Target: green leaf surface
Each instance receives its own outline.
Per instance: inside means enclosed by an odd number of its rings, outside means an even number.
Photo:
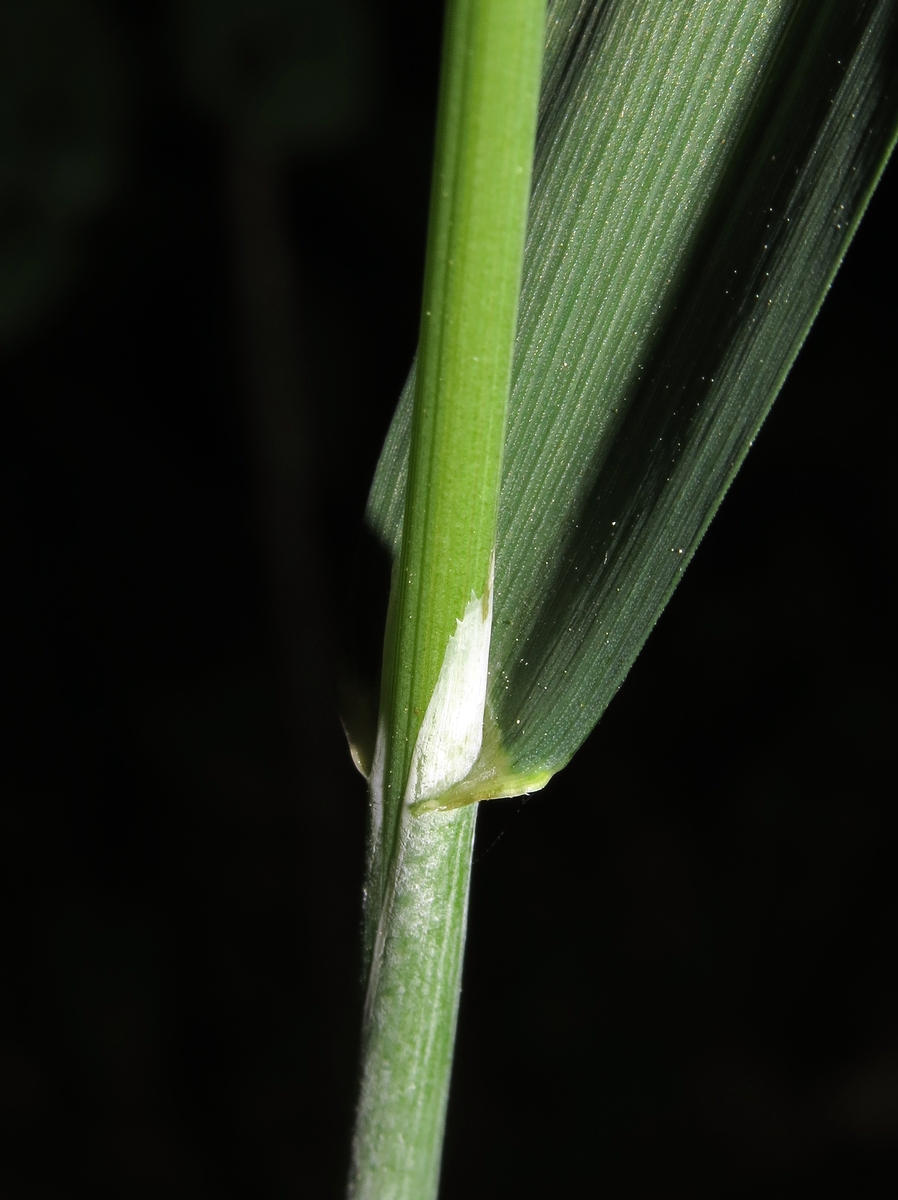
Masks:
[[[443,807],[536,789],[572,757],[616,692],[668,600],[770,408],[828,289],[895,140],[898,117],[898,0],[732,0],[720,4],[556,0],[551,8],[499,514],[487,725],[481,756],[468,778],[440,800]],[[383,451],[369,502],[368,522],[395,557],[401,544],[414,370]]]

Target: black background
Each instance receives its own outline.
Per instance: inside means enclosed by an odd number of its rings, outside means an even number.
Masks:
[[[0,1194],[11,1198],[339,1196],[345,1171],[359,1022],[359,929],[365,793],[341,742],[333,687],[343,630],[384,598],[353,565],[364,495],[415,344],[439,30],[437,6],[375,0],[363,24],[364,87],[346,130],[267,164],[288,277],[301,424],[303,524],[271,535],[282,500],[258,441],[258,352],[247,307],[233,137],[194,97],[177,54],[176,5],[110,3],[98,9],[121,62],[117,188],[68,235],[77,264],[66,284],[0,347],[3,525],[2,873],[4,986],[0,990],[0,1102],[8,1143],[0,1168]],[[893,613],[895,237],[895,168],[886,178],[784,392],[670,607],[596,733],[567,770],[533,799],[483,806],[479,819],[467,960],[442,1197],[891,1195],[898,1163],[898,1022],[893,965],[898,942],[898,826],[890,779],[896,708],[890,633]],[[303,568],[294,578],[277,561],[292,545]]]

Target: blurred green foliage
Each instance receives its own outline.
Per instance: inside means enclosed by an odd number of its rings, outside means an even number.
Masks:
[[[121,176],[122,131],[125,102],[123,67],[114,41],[95,9],[83,0],[7,0],[0,9],[0,345],[28,328],[65,288],[77,260],[77,236],[87,221],[110,200]]]
[[[368,86],[368,36],[363,10],[349,0],[185,0],[180,10],[180,42],[185,73],[198,99],[240,139],[277,157],[328,144],[357,128]]]

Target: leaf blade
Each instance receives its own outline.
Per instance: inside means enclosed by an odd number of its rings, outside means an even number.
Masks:
[[[895,139],[898,93],[895,0],[867,0],[859,5],[747,2],[718,6],[665,5],[661,18],[652,4],[581,6],[561,0],[552,9],[499,521],[490,699],[496,730],[492,761],[479,763],[452,802],[481,797],[488,776],[505,791],[564,766],[600,717],[663,609],[772,403],[828,288]],[[388,543],[395,512],[385,500],[402,472],[402,404],[372,490],[369,518]]]

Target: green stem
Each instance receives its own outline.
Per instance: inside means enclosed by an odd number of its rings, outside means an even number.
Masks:
[[[460,987],[476,806],[450,812],[406,817],[399,867],[392,875],[380,928],[384,942],[376,948],[366,996],[363,1072],[354,1142],[350,1196],[372,1200],[424,1200],[436,1196]]]
[[[449,0],[447,8],[409,470],[402,543],[394,575],[384,654],[378,744],[371,779],[371,819],[366,908],[368,986],[364,1018],[362,1078],[350,1186],[351,1198],[427,1200],[436,1194],[460,982],[476,806],[451,813],[419,812],[466,776],[476,759],[482,739],[492,607],[492,579],[499,491],[530,182],[545,16],[545,0]]]

